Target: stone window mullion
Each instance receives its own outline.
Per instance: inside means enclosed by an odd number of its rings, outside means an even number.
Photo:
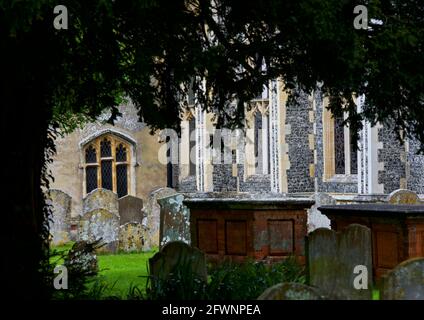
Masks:
[[[111,145],[112,151],[111,149],[112,157],[112,191],[116,193],[117,193],[117,189],[116,172],[116,141],[115,139],[111,139]]]
[[[97,168],[97,188],[101,188],[102,186],[101,169],[101,156],[100,149],[101,151],[100,145],[101,141],[102,140],[98,139],[96,141],[96,150],[98,155],[97,160],[98,165]]]

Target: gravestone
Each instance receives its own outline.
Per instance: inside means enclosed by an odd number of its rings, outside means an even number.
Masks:
[[[79,229],[78,231],[80,240],[92,242],[101,239],[106,244],[100,251],[115,252],[117,248],[120,220],[117,194],[109,190],[103,189],[95,189],[86,196],[83,200],[83,214],[79,223]]]
[[[295,283],[280,283],[265,290],[258,298],[258,300],[320,300],[322,298],[318,289],[303,284]]]
[[[119,218],[118,202],[118,198],[117,194],[109,190],[105,189],[95,189],[86,196],[83,200],[83,215],[88,212],[90,212],[96,209],[102,209],[107,211],[115,215]]]
[[[181,194],[176,194],[170,196],[158,199],[158,202],[161,208],[160,213],[160,240],[159,247],[162,248],[167,243],[173,241],[181,241],[190,244],[190,218],[189,209],[183,204],[184,196]]]
[[[308,211],[308,220],[307,224],[308,228],[308,232],[312,232],[314,230],[318,228],[330,228],[330,220],[317,209],[323,205],[331,205],[336,204],[336,200],[332,197],[326,193],[318,192],[311,197],[314,199],[315,203]]]
[[[67,194],[59,190],[51,189],[53,190],[49,190],[46,201],[46,204],[51,206],[52,210],[52,218],[49,222],[49,230],[52,237],[52,243],[55,245],[60,245],[69,242],[71,239],[70,231],[71,209],[71,197]]]
[[[336,284],[333,278],[335,269],[337,269],[337,233],[332,230],[323,228],[319,228],[308,234],[307,239],[307,261],[309,280],[309,284],[318,288],[324,293],[328,294],[333,292],[336,290],[335,285]]]
[[[128,222],[119,227],[119,250],[127,252],[138,252],[143,250],[145,235],[145,227],[141,223],[137,222]]]
[[[417,194],[414,192],[410,190],[404,189],[398,189],[389,194],[388,198],[388,202],[391,204],[421,204],[420,200]]]
[[[123,197],[118,200],[119,213],[120,219],[120,224],[121,226],[127,223],[132,222],[142,223],[143,217],[143,200],[139,198],[132,196],[128,195]]]
[[[106,245],[102,248],[102,251],[111,252],[115,252],[117,248],[118,237],[119,229],[119,217],[105,209],[95,209],[87,213],[86,212],[80,220],[79,233],[79,239],[83,241],[92,242],[96,241],[101,239]]]
[[[198,249],[190,246],[183,242],[179,241],[175,241],[167,243],[160,252],[156,253],[153,257],[149,259],[149,271],[153,281],[158,280],[166,280],[172,272],[173,272],[178,268],[182,268],[187,272],[201,280],[206,281],[207,279],[206,259],[204,253]]]
[[[143,223],[147,228],[146,233],[145,246],[145,250],[150,250],[156,247],[157,248],[159,247],[160,221],[160,206],[157,200],[164,197],[171,195],[176,194],[176,190],[169,188],[160,188],[150,193],[145,206],[143,209],[144,214],[144,218]]]
[[[381,295],[381,299],[386,300],[424,300],[424,258],[414,258],[405,261],[389,272],[383,279],[383,289]]]
[[[64,264],[68,269],[69,273],[79,274],[82,272],[87,275],[95,275],[99,271],[96,253],[96,249],[100,248],[102,245],[99,241],[93,242],[82,241],[78,241],[72,246],[64,260]]]
[[[308,246],[307,253],[308,261],[309,283],[310,285],[318,288],[328,299],[352,299],[356,300],[363,299],[371,299],[372,271],[372,254],[371,233],[370,229],[365,226],[356,224],[352,224],[340,232],[327,229],[318,229],[308,235]],[[355,279],[361,285],[364,278],[366,282],[365,287],[355,288]]]

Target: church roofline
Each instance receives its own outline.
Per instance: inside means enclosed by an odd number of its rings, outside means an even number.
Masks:
[[[83,139],[79,142],[79,146],[81,149],[90,142],[95,139],[103,135],[108,134],[112,134],[117,136],[125,140],[130,143],[134,146],[138,145],[137,144],[136,140],[134,139],[130,136],[126,134],[116,130],[109,128],[105,129],[102,129],[94,133]]]

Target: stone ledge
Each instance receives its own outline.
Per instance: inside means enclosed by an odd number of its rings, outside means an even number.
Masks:
[[[372,203],[370,204],[352,204],[340,205],[322,206],[318,208],[323,214],[328,215],[328,214],[335,215],[364,215],[371,216],[369,215],[378,216],[392,216],[397,214],[401,214],[411,216],[420,216],[424,217],[424,205],[412,205],[392,204],[388,204]]]
[[[248,209],[255,210],[275,210],[299,208],[310,208],[315,202],[314,200],[307,198],[279,198],[257,199],[248,199],[226,198],[200,198],[202,199],[191,198],[183,201],[184,204],[191,209],[225,209],[244,210]]]

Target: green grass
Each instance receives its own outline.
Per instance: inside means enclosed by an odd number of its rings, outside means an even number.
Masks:
[[[148,252],[132,253],[102,254],[97,254],[99,269],[99,273],[92,285],[97,281],[103,286],[107,288],[102,293],[102,295],[107,296],[113,296],[125,299],[131,287],[136,287],[143,292],[145,292],[148,271],[147,267],[148,263],[148,259],[152,257],[157,251],[157,249]],[[73,243],[69,243],[61,246],[52,247],[52,249],[58,252],[65,253],[71,249]],[[56,256],[51,258],[51,261],[57,264],[63,263],[63,260]]]
[[[75,242],[71,242],[58,246],[51,246],[50,251],[51,249],[50,255],[51,253],[50,262],[56,265],[62,264],[63,262],[63,258],[62,260],[61,255],[66,255],[66,254],[72,247],[74,243]]]
[[[380,300],[380,291],[376,289],[372,290],[372,300]]]

